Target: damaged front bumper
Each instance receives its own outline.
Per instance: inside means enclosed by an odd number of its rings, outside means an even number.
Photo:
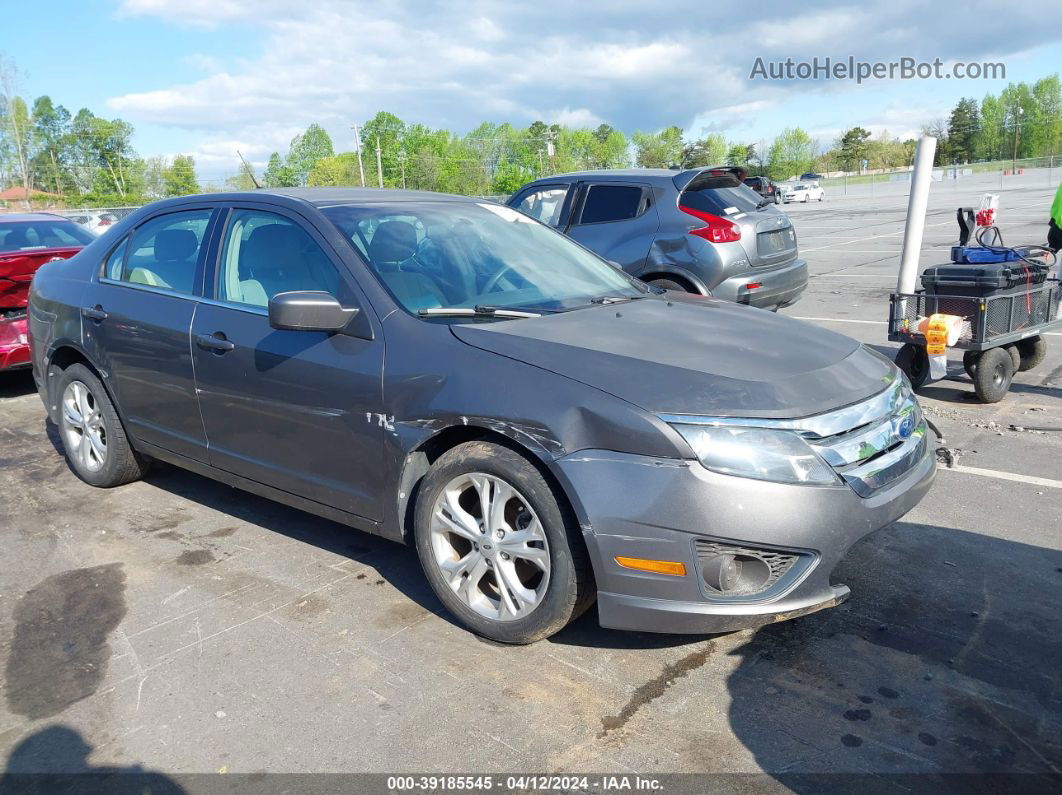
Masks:
[[[840,604],[850,595],[847,586],[830,584],[830,574],[856,540],[893,523],[914,507],[927,492],[935,474],[935,462],[929,444],[923,439],[908,472],[865,499],[847,485],[817,486],[780,484],[714,473],[694,461],[655,458],[600,450],[578,452],[555,461],[554,470],[575,502],[597,579],[599,622],[609,628],[670,633],[715,633],[754,627],[795,617]],[[764,572],[763,587],[720,591],[711,571],[722,554],[748,562],[749,569]],[[686,572],[683,576],[635,570],[617,564],[616,557],[681,562]]]
[[[26,367],[30,366],[30,348],[29,344],[27,314],[23,311],[0,313],[0,371],[10,369]]]

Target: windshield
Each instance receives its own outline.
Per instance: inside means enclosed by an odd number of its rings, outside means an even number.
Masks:
[[[322,212],[350,241],[393,297],[409,312],[445,307],[489,307],[528,310],[563,310],[585,305],[602,296],[633,297],[644,295],[648,289],[548,227],[509,207],[473,202],[396,202],[371,205],[340,205],[322,208]]]
[[[68,247],[80,247],[86,245],[94,240],[94,235],[68,220],[51,220],[4,222],[0,221],[0,252],[6,253]]]

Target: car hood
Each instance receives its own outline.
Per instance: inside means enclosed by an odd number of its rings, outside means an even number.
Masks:
[[[654,413],[783,418],[807,416],[855,403],[881,391],[895,376],[895,366],[852,339],[791,318],[714,299],[649,297],[631,302],[598,306],[530,319],[451,325],[452,333],[463,342],[585,383]]]

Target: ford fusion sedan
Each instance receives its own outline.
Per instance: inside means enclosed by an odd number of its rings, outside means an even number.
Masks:
[[[547,226],[502,204],[417,192],[317,188],[186,197],[153,204],[122,220],[70,260],[45,264],[33,282],[30,317],[34,377],[74,472],[91,485],[110,488],[141,478],[156,459],[416,548],[424,573],[441,602],[465,627],[501,642],[526,643],[554,634],[595,602],[603,626],[662,632],[717,632],[789,618],[839,604],[849,588],[829,581],[834,566],[857,539],[900,518],[925,495],[935,471],[923,418],[907,382],[891,362],[847,337],[751,307],[649,288]]]
[[[775,309],[796,303],[808,284],[807,262],[799,257],[796,234],[787,216],[772,206],[774,199],[762,197],[742,182],[747,171],[737,166],[686,170],[644,169],[586,171],[543,178],[520,189],[510,199],[508,204],[552,226],[642,281],[670,290],[713,296],[762,308]]]

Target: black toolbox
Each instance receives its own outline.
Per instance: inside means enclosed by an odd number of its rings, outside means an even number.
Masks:
[[[983,297],[1013,291],[1023,291],[1029,287],[1041,284],[1046,280],[1050,267],[1047,263],[1012,262],[975,264],[963,263],[950,263],[926,268],[921,277],[922,284],[927,294]]]

